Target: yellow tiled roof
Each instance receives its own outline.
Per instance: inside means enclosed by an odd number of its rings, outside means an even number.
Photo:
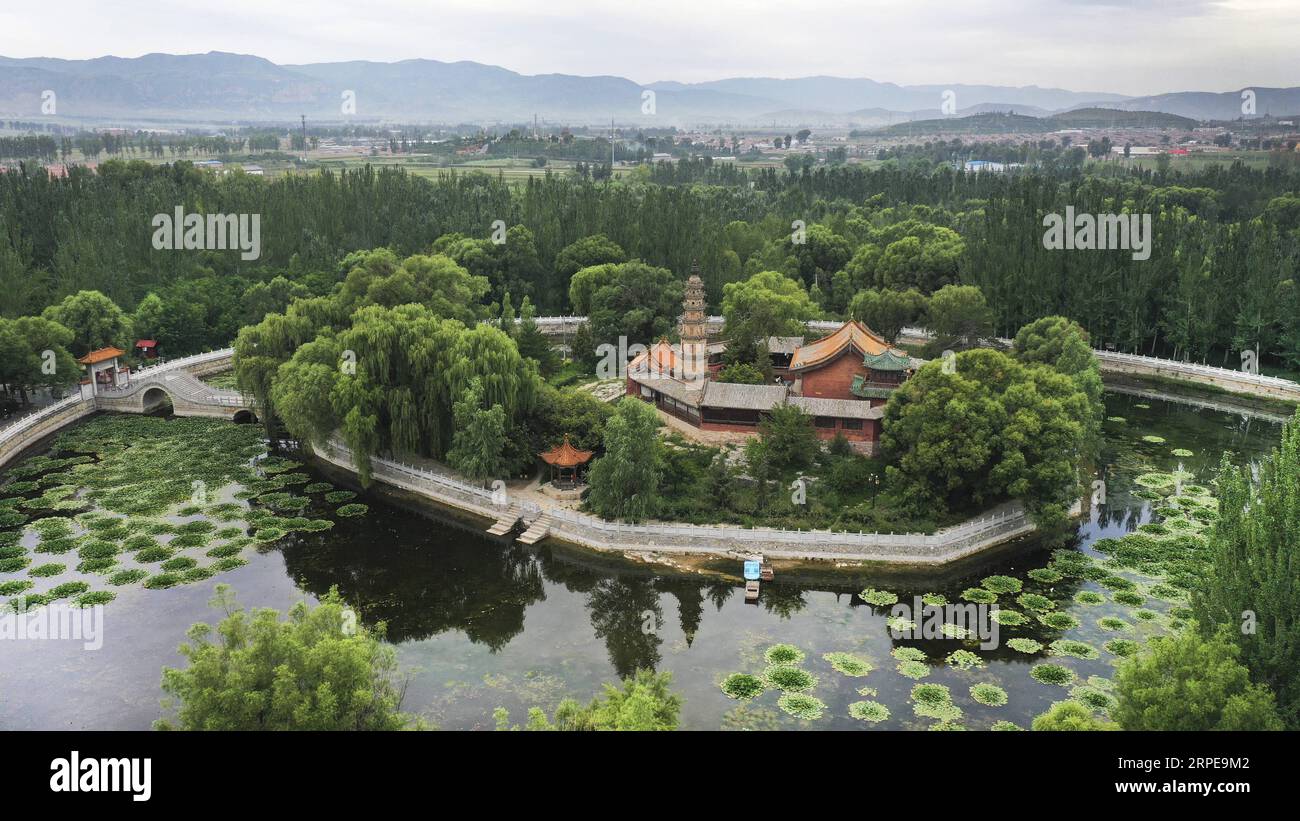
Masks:
[[[793,370],[817,366],[838,356],[846,347],[851,345],[864,355],[877,355],[891,348],[888,343],[881,337],[860,322],[851,320],[829,335],[819,340],[804,345],[795,350],[789,367]]]

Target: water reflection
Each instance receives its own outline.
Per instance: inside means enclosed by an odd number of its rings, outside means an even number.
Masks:
[[[881,690],[877,698],[895,713],[882,729],[913,725],[907,694],[913,682],[896,675],[882,609],[869,607],[851,594],[867,584],[896,592],[904,601],[924,593],[942,593],[952,601],[987,574],[1021,577],[1048,560],[1043,546],[1026,541],[954,567],[885,574],[876,569],[848,572],[817,564],[782,571],[775,582],[765,583],[758,607],[744,604],[737,578],[678,572],[553,544],[530,548],[485,538],[478,528],[372,492],[367,494],[372,514],[359,519],[340,519],[331,531],[296,536],[259,555],[247,566],[207,583],[157,591],[128,591],[107,610],[113,640],[96,656],[60,647],[0,647],[0,727],[147,727],[157,716],[161,666],[179,663],[174,651],[191,622],[216,619],[205,605],[215,581],[231,582],[244,605],[286,609],[305,592],[318,597],[335,585],[368,625],[383,622],[405,668],[415,670],[406,708],[429,713],[442,727],[488,727],[493,706],[551,708],[565,694],[586,700],[602,683],[640,668],[670,669],[685,699],[684,726],[714,729],[739,722],[790,724],[768,701],[739,710],[718,691],[717,680],[730,671],[761,669],[761,647],[778,640],[802,646],[816,665],[827,650],[861,651],[877,668],[866,680],[823,674],[817,693],[830,707],[819,727],[861,728],[845,714],[863,684]],[[1113,393],[1107,396],[1107,415],[1126,420],[1107,423],[1103,462],[1108,498],[1077,531],[1077,545],[1130,531],[1151,518],[1151,503],[1133,494],[1132,479],[1144,471],[1173,469],[1178,459],[1204,485],[1226,449],[1246,461],[1277,443],[1277,423]],[[1066,692],[1030,681],[1024,667],[1037,659],[1004,647],[984,654],[989,664],[981,679],[1001,681],[1012,696],[998,716],[1022,723]],[[961,643],[916,640],[932,661],[931,680],[964,694],[975,674],[947,669],[941,659]],[[1066,603],[1089,583],[1068,580],[1034,588]],[[1061,634],[1034,622],[1014,633],[1048,643]],[[1090,622],[1103,611],[1093,608],[1078,635],[1097,646],[1106,639]],[[1103,660],[1072,663],[1081,676],[1112,674]],[[991,719],[972,710],[968,726],[983,726]],[[735,561],[719,561],[719,568],[738,575]],[[1195,451],[1192,457],[1173,457],[1175,447]],[[1143,442],[1143,434],[1164,437],[1161,443]]]

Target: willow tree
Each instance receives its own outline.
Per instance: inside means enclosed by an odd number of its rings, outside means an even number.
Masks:
[[[346,309],[353,310],[368,305],[378,305],[386,307],[415,303],[422,304],[441,317],[458,319],[468,325],[482,316],[483,310],[479,302],[489,291],[486,277],[475,276],[447,255],[415,255],[400,261],[388,248],[350,255],[344,264],[350,266],[338,299]]]
[[[242,328],[235,340],[233,362],[237,385],[241,391],[254,397],[269,430],[272,418],[279,415],[272,394],[273,381],[280,366],[288,360],[299,347],[315,338],[320,328],[327,326],[336,310],[333,300],[329,298],[319,298],[311,300],[299,300],[291,305],[285,314],[268,314],[260,323]]]
[[[287,428],[302,439],[321,444],[337,431],[353,452],[356,467],[364,482],[371,480],[371,455],[379,453],[410,453],[442,458],[446,455],[456,428],[453,404],[472,383],[477,385],[486,408],[501,407],[504,426],[515,427],[535,402],[538,378],[535,363],[521,357],[513,341],[500,330],[484,324],[467,329],[459,320],[441,318],[424,305],[408,304],[390,308],[374,304],[357,310],[340,333],[327,328],[310,344],[303,345],[274,373],[271,399]]]
[[[482,482],[494,477],[500,477],[505,468],[503,453],[506,443],[506,414],[501,404],[485,405],[480,381],[477,377],[472,379],[452,408],[456,427],[447,459],[449,464],[471,479]]]

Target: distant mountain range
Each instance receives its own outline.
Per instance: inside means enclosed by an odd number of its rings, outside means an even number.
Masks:
[[[918,136],[944,134],[980,134],[1045,133],[1060,130],[1084,128],[1153,128],[1190,129],[1198,125],[1198,120],[1161,112],[1089,107],[1052,114],[1031,116],[1002,110],[985,112],[949,118],[920,119],[875,129],[874,133],[884,136]]]
[[[700,83],[658,82],[643,86],[618,76],[524,75],[497,66],[420,59],[386,63],[360,61],[281,66],[256,56],[214,52],[190,55],[149,54],[138,58],[103,57],[89,60],[0,58],[0,119],[41,119],[43,102],[52,90],[57,118],[144,123],[148,121],[296,121],[301,114],[316,122],[345,120],[459,123],[530,121],[535,115],[551,123],[596,124],[609,122],[671,125],[709,124],[846,125],[876,127],[955,112],[963,115],[1012,110],[1018,115],[1041,116],[1085,107],[1168,113],[1193,119],[1236,119],[1242,115],[1242,92],[1180,92],[1137,98],[1105,92],[1080,92],[1053,88],[953,84],[906,86],[869,80],[821,76],[790,79],[734,78]],[[1300,113],[1299,88],[1254,89],[1257,115]]]

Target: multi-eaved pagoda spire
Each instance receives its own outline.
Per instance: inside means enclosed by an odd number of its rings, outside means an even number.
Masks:
[[[708,356],[707,351],[707,317],[704,284],[699,275],[698,263],[693,262],[690,275],[686,284],[683,305],[684,310],[678,328],[681,346],[681,355],[683,366],[683,378],[687,380],[702,379],[707,373]]]

